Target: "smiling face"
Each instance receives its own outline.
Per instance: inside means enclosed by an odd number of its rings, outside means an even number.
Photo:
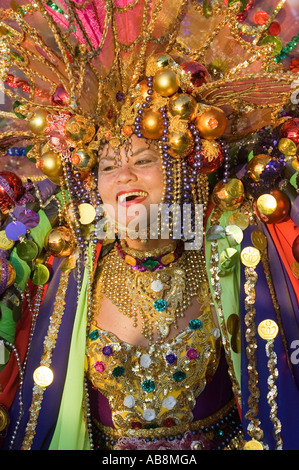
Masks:
[[[147,225],[149,221],[150,208],[152,204],[160,204],[163,196],[163,171],[160,157],[158,151],[153,144],[148,145],[146,141],[133,135],[131,139],[132,144],[129,152],[125,145],[120,149],[120,164],[116,161],[113,149],[109,146],[104,147],[99,160],[98,187],[101,198],[105,206],[106,212],[110,219],[115,218],[118,226],[122,226],[132,224],[138,214],[138,221]]]

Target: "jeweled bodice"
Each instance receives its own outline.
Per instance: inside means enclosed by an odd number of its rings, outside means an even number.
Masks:
[[[169,426],[189,422],[193,420],[192,410],[195,405],[196,397],[203,391],[208,377],[213,375],[218,366],[220,346],[217,341],[218,331],[215,327],[210,309],[207,308],[200,317],[190,321],[188,327],[171,340],[162,344],[154,344],[148,348],[141,346],[134,346],[122,341],[111,333],[98,328],[94,321],[91,327],[87,345],[88,374],[93,386],[108,398],[111,409],[114,427],[124,429]]]

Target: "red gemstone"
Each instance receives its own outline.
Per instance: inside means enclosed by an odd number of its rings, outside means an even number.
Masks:
[[[174,419],[172,418],[167,418],[165,419],[164,419],[162,423],[164,425],[162,426],[168,427],[172,427],[176,425],[176,423]]]
[[[281,27],[279,23],[275,21],[270,25],[268,31],[270,35],[278,36],[281,32]]]
[[[142,428],[142,424],[140,422],[134,421],[132,422],[131,423],[131,428],[134,429],[140,429]]]
[[[209,81],[209,74],[206,68],[201,64],[195,61],[189,61],[182,64],[182,68],[186,73],[190,73],[191,74],[191,78],[190,80],[194,87],[199,87],[201,86]]]
[[[269,19],[269,14],[264,11],[260,10],[262,11],[258,11],[255,13],[253,18],[255,23],[258,25],[262,25],[266,24]]]
[[[299,118],[292,118],[285,122],[281,128],[280,133],[280,138],[287,138],[293,141],[297,145],[299,145]]]

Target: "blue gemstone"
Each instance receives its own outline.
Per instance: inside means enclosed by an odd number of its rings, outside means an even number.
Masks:
[[[163,299],[159,299],[155,301],[153,305],[155,309],[155,310],[160,311],[165,311],[167,307],[167,301]]]
[[[90,332],[89,336],[89,340],[90,339],[93,341],[95,341],[99,336],[98,330],[92,330],[94,331]]]
[[[146,380],[142,383],[142,389],[148,393],[152,392],[155,388],[155,383],[151,380],[148,379]]]
[[[190,320],[189,324],[189,328],[193,330],[200,329],[202,326],[202,322],[200,320],[196,319],[191,319],[193,320]]]

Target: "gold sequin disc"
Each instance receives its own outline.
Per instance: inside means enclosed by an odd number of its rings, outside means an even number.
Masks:
[[[42,387],[46,387],[50,385],[53,381],[54,377],[54,375],[52,371],[49,367],[44,366],[40,366],[34,371],[33,376],[34,381],[38,386]]]
[[[278,326],[275,321],[274,321],[270,319],[267,319],[263,321],[258,325],[258,333],[261,338],[265,340],[270,340],[274,339],[277,335],[279,330]]]
[[[246,442],[243,448],[243,450],[263,450],[263,447],[261,443],[253,439],[254,440],[248,441]]]
[[[267,239],[265,235],[259,230],[254,230],[251,235],[251,240],[254,246],[261,251],[263,251],[267,246]]]
[[[241,255],[241,260],[244,265],[248,267],[253,267],[257,266],[260,261],[261,257],[260,252],[257,248],[248,246],[241,251],[240,257]]]

